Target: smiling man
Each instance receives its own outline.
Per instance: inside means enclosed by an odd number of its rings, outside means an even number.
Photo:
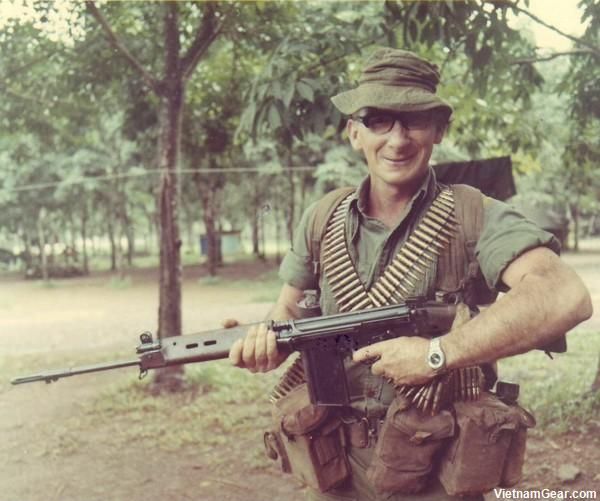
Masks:
[[[577,275],[559,259],[556,240],[506,205],[465,186],[442,186],[428,164],[435,145],[441,142],[453,111],[451,106],[435,94],[440,77],[436,66],[412,53],[395,49],[379,49],[367,60],[358,86],[332,98],[334,105],[348,117],[346,129],[352,147],[364,156],[370,173],[356,190],[338,190],[306,209],[292,245],[281,266],[280,275],[285,283],[269,319],[277,320],[302,317],[304,290],[318,290],[320,311],[325,315],[399,302],[414,297],[461,304],[462,316],[448,333],[434,339],[412,336],[388,340],[360,349],[345,364],[351,402],[348,407],[324,413],[298,398],[300,386],[276,402],[275,450],[284,460],[284,471],[290,470],[309,485],[308,498],[318,500],[443,500],[459,495],[482,499],[482,493],[499,485],[511,485],[518,481],[524,451],[523,432],[533,421],[520,407],[500,401],[492,391],[496,379],[494,363],[498,359],[549,345],[591,314],[590,296]],[[274,334],[263,323],[234,345],[229,355],[233,364],[257,372],[273,370],[288,357],[277,350]],[[295,363],[279,386],[284,394],[299,382]],[[499,290],[506,293],[501,301],[493,302]],[[491,303],[477,316],[479,306]],[[283,403],[294,394],[293,404]]]

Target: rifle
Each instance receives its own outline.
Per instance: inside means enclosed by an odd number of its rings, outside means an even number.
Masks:
[[[351,355],[353,351],[374,343],[402,336],[422,336],[430,338],[446,332],[450,329],[455,315],[455,306],[437,302],[425,302],[421,300],[410,300],[405,303],[346,313],[284,321],[269,321],[269,328],[275,333],[278,349],[289,352],[300,351],[303,360],[304,372],[312,403],[319,405],[340,406],[350,403],[344,365],[344,358]],[[183,364],[202,362],[227,358],[231,347],[236,340],[245,336],[249,325],[232,327],[154,340],[151,333],[144,332],[136,349],[137,359],[56,370],[51,370],[32,375],[16,378],[11,381],[12,385],[41,381],[49,383],[65,377],[138,365],[141,379],[149,370]]]

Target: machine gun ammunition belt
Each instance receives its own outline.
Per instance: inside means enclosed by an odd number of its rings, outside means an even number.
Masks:
[[[303,363],[301,355],[299,355],[286,370],[271,392],[269,399],[271,403],[274,403],[281,398],[289,393],[293,389],[306,381],[304,373]]]
[[[437,196],[415,229],[382,274],[368,291],[361,281],[348,251],[346,240],[346,215],[353,194],[348,195],[338,206],[329,220],[325,234],[322,260],[323,268],[340,312],[353,311],[392,304],[405,301],[415,289],[439,255],[449,244],[456,231],[456,221],[453,216],[454,202],[452,191],[446,187]]]
[[[486,384],[483,370],[478,366],[468,367],[450,370],[444,374],[437,376],[425,384],[419,385],[402,385],[396,387],[397,393],[409,399],[419,409],[425,413],[436,414],[442,409],[446,408],[456,401],[473,401],[478,399]]]
[[[335,210],[327,224],[322,257],[323,268],[340,312],[353,311],[403,302],[411,295],[441,253],[450,243],[456,232],[457,222],[454,217],[454,199],[452,190],[445,188],[440,191],[419,223],[382,274],[368,291],[360,279],[348,251],[346,239],[346,217],[353,194],[345,197]],[[404,385],[395,387],[398,392],[411,400],[415,406],[424,412],[435,414],[453,402],[477,399],[485,385],[485,379],[481,367],[468,367],[447,372],[422,385]],[[305,381],[302,360],[299,356],[284,374],[269,397],[274,402]]]
[[[417,226],[411,233],[387,267],[368,291],[361,281],[348,251],[345,234],[346,215],[352,196],[348,195],[335,210],[326,228],[323,258],[323,268],[340,312],[352,311],[392,304],[405,301],[423,280],[427,272],[436,261],[441,252],[449,245],[456,232],[457,222],[453,215],[455,203],[452,190],[444,187],[436,197]],[[437,413],[440,409],[457,400],[473,400],[478,398],[484,384],[483,373],[479,367],[471,367],[451,371],[435,378],[426,384],[413,386],[404,385],[397,387],[397,391],[411,400],[415,406],[424,412]]]

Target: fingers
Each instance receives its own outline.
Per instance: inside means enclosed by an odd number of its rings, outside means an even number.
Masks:
[[[262,372],[268,370],[267,345],[268,330],[265,324],[260,324],[257,330],[257,333],[254,342],[254,361],[255,367],[257,371]]]
[[[378,360],[381,356],[381,351],[377,349],[376,345],[371,345],[358,350],[353,353],[353,361],[358,362],[370,362],[374,359]]]
[[[274,332],[268,330],[266,341],[266,348],[268,361],[268,365],[267,370],[272,370],[279,366],[283,360],[282,361],[282,356],[278,351],[276,343],[276,337]]]
[[[245,338],[237,340],[232,346],[230,350],[229,357],[230,362],[235,366],[247,369],[252,372],[264,372],[275,369],[287,358],[278,351],[277,346],[275,332],[269,331],[266,323],[250,327]]]
[[[239,324],[238,320],[230,318],[226,319],[225,318],[222,322],[222,326],[226,329],[235,327],[239,325]]]
[[[379,360],[377,361],[371,365],[371,369],[370,369],[372,374],[378,376],[384,376],[385,374],[384,366],[383,361]]]
[[[242,354],[243,366],[252,372],[256,372],[256,358],[255,360],[256,345],[258,334],[258,326],[252,326],[249,330],[245,338],[244,338]]]
[[[231,348],[229,354],[229,360],[232,365],[239,367],[243,367],[242,357],[243,343],[243,339],[239,339],[234,342]]]

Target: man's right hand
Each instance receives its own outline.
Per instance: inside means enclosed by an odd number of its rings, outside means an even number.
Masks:
[[[275,369],[285,361],[289,354],[283,353],[277,349],[276,338],[275,333],[269,330],[265,323],[251,326],[245,338],[237,340],[233,345],[229,353],[229,359],[234,366],[247,369],[251,372],[266,372]]]

